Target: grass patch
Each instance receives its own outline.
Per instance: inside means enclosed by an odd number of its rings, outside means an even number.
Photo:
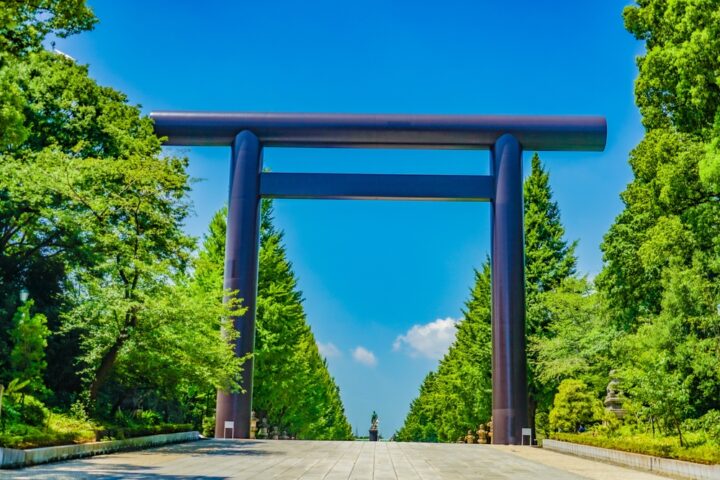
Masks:
[[[688,433],[685,438],[687,445],[681,447],[677,437],[663,437],[637,433],[638,434],[608,437],[587,432],[581,434],[557,433],[550,435],[552,439],[574,443],[629,452],[706,464],[720,464],[720,446],[706,439],[702,433]]]

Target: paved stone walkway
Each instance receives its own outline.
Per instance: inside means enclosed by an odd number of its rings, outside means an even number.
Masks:
[[[88,479],[185,479],[192,478],[213,480],[217,479],[338,480],[437,480],[452,479],[575,480],[582,479],[605,480],[651,480],[664,478],[653,475],[529,447],[504,447],[456,444],[434,444],[371,442],[340,442],[207,440],[170,446],[149,450],[113,454],[10,471],[0,471],[0,478]]]

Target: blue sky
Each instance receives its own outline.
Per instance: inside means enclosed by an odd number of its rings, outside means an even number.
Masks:
[[[101,21],[93,32],[57,41],[57,48],[86,64],[99,83],[117,88],[148,112],[157,110],[292,111],[323,112],[487,114],[599,114],[608,117],[608,145],[604,153],[542,153],[570,240],[578,239],[579,270],[594,276],[603,266],[599,243],[622,206],[618,195],[631,178],[626,156],[643,134],[632,93],[636,58],[643,46],[623,30],[621,13],[628,0],[474,1],[447,0],[441,4],[380,0],[357,2],[317,1],[109,1],[89,0]],[[387,202],[284,200],[275,202],[276,223],[285,233],[285,243],[303,292],[308,318],[339,385],[349,419],[358,432],[366,432],[373,409],[380,414],[382,433],[388,436],[400,426],[423,377],[434,367],[451,337],[473,281],[473,270],[484,260],[489,248],[489,205],[477,203]],[[408,173],[487,173],[488,152],[283,149],[268,149],[264,158],[272,171]],[[198,180],[191,193],[196,212],[186,225],[188,233],[201,237],[212,214],[226,202],[230,149],[222,148],[173,149],[190,156],[190,174]]]

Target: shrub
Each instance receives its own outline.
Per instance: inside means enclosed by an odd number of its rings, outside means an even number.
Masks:
[[[190,431],[193,429],[191,424],[161,424],[159,425],[150,425],[131,427],[106,427],[97,430],[95,435],[97,440],[124,439],[150,435],[172,433]]]
[[[549,418],[549,413],[542,411],[536,414],[535,421],[535,425],[536,433],[540,434],[544,437],[549,437],[551,432]]]
[[[162,420],[161,416],[156,412],[152,410],[146,410],[138,409],[133,412],[133,417],[139,422],[144,425],[157,425],[161,424]]]
[[[202,418],[202,435],[209,438],[214,437],[215,425],[215,416],[207,416]]]
[[[553,407],[550,412],[549,417],[550,426],[553,431],[564,432],[577,432],[581,425],[587,425],[601,418],[603,409],[599,401],[588,388],[586,384],[579,380],[567,379],[562,381],[554,398]]]
[[[683,428],[689,431],[696,432],[703,432],[709,441],[710,440],[720,445],[720,411],[716,410],[709,410],[706,414],[699,418],[686,420],[683,424]]]
[[[45,426],[46,421],[49,416],[49,412],[42,402],[29,395],[24,398],[24,404],[20,406],[21,416],[22,421],[28,425],[33,426]]]

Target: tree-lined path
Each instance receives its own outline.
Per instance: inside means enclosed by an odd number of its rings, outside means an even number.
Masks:
[[[76,478],[213,479],[294,479],[341,480],[349,479],[398,480],[487,479],[540,480],[608,480],[612,479],[637,480],[655,480],[663,477],[529,447],[505,447],[478,445],[378,442],[213,440],[197,442],[144,451],[116,454],[19,470],[10,474],[10,478],[43,478],[47,479]]]

